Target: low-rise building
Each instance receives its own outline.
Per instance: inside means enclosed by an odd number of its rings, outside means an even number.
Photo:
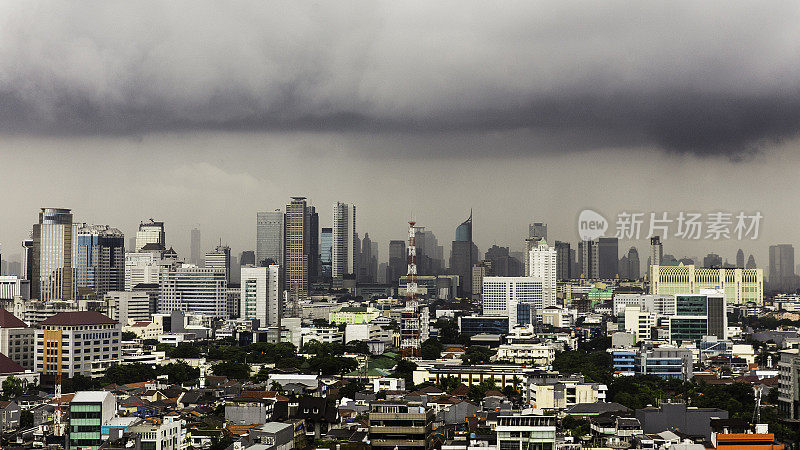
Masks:
[[[5,309],[0,308],[0,352],[27,370],[34,370],[34,349],[35,345],[33,328],[28,327],[24,322]]]
[[[497,360],[510,362],[516,364],[521,364],[541,366],[550,366],[555,358],[556,350],[554,345],[544,343],[534,344],[516,344],[506,344],[498,346],[498,351],[496,355]]]
[[[411,449],[417,449],[424,450],[433,448],[433,440],[431,434],[434,417],[434,412],[420,405],[411,405],[403,403],[396,403],[380,402],[374,404],[369,414],[369,437],[372,449],[378,450]]]
[[[520,415],[502,415],[498,417],[498,422],[495,428],[499,450],[555,449],[556,429],[555,417],[542,415]]]
[[[57,314],[40,323],[40,329],[36,329],[36,370],[46,376],[53,376],[60,374],[71,378],[76,374],[95,377],[100,376],[110,366],[119,363],[121,356],[121,329],[118,322],[102,314],[93,311],[67,312]]]

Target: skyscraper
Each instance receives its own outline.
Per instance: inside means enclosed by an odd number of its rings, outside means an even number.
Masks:
[[[190,263],[199,266],[203,264],[201,260],[202,256],[201,243],[201,231],[197,228],[192,228],[190,235]]]
[[[239,260],[240,266],[255,265],[256,261],[255,252],[250,250],[246,250],[241,252]]]
[[[599,278],[604,279],[613,279],[618,275],[619,261],[618,238],[614,237],[600,237],[597,245],[598,253],[598,264]]]
[[[320,269],[321,277],[327,280],[332,278],[332,257],[333,235],[332,228],[322,228],[320,235]]]
[[[230,284],[231,274],[231,247],[220,244],[213,251],[205,253],[205,268],[220,269],[225,270],[226,277],[226,282]]]
[[[718,268],[722,267],[722,258],[720,255],[713,253],[709,253],[704,257],[703,262],[703,267],[708,268]]]
[[[241,267],[241,277],[240,314],[242,319],[258,319],[260,326],[265,327],[279,326],[283,308],[282,291],[280,284],[281,277],[279,264],[266,267]]]
[[[745,268],[745,258],[743,250],[741,248],[737,250],[736,259],[736,268]]]
[[[755,260],[753,255],[751,254],[748,259],[746,265],[745,269],[755,269],[757,268]]]
[[[660,236],[654,236],[650,238],[650,265],[661,265],[663,257],[663,247],[661,241]],[[648,270],[649,273],[649,267]]]
[[[547,224],[540,222],[534,222],[529,224],[529,229],[528,238],[533,238],[537,240],[547,240]]]
[[[333,207],[332,247],[331,274],[333,281],[333,287],[339,290],[342,286],[342,281],[345,275],[356,274],[358,255],[356,249],[357,245],[356,214],[356,207],[342,202],[337,202]]]
[[[176,310],[199,313],[211,316],[224,318],[228,317],[227,300],[227,290],[226,275],[224,269],[218,268],[199,268],[195,266],[190,265],[161,271],[160,279],[158,311],[162,313],[169,313]]]
[[[450,259],[450,269],[453,274],[459,275],[462,290],[461,296],[469,296],[472,292],[472,266],[478,261],[478,252],[476,247],[473,242],[473,232],[472,211],[469,218],[462,223],[456,228],[455,239],[452,243]]]
[[[284,272],[285,286],[291,300],[304,300],[308,295],[310,238],[308,234],[311,228],[309,222],[308,205],[305,197],[292,197],[291,202],[287,204],[284,223]]]
[[[357,281],[363,283],[373,283],[377,282],[377,270],[378,266],[377,257],[377,245],[370,238],[368,233],[365,233],[364,239],[361,242],[360,251],[358,261],[358,272]]]
[[[627,278],[635,280],[639,278],[641,273],[640,270],[640,261],[637,248],[632,246],[629,250],[626,257],[627,265],[626,276]]]
[[[314,206],[307,206],[306,210],[307,218],[307,230],[306,234],[309,241],[309,246],[308,259],[309,263],[308,272],[308,277],[309,283],[318,281],[321,272],[320,263],[319,229],[319,217]]]
[[[124,235],[120,230],[104,225],[88,225],[84,224],[78,227],[77,236],[77,254],[76,265],[77,287],[92,289],[97,296],[101,298],[109,291],[122,291],[125,286],[124,268],[125,270]]]
[[[76,297],[75,268],[75,262],[77,251],[77,224],[73,224],[73,217],[70,209],[52,208],[42,208],[39,214],[39,223],[33,226],[33,255],[31,290],[31,298],[45,301],[56,300],[71,300]]]
[[[398,283],[400,277],[406,274],[407,270],[407,258],[405,241],[399,240],[391,240],[389,243],[389,273],[390,275],[387,280],[387,283],[392,284]]]
[[[557,252],[556,248],[549,246],[546,240],[542,238],[531,250],[528,255],[530,272],[527,276],[537,278],[542,281],[542,308],[556,305],[557,261]],[[537,310],[537,314],[542,313]]]
[[[770,289],[786,292],[794,291],[794,283],[795,270],[794,263],[794,247],[790,244],[780,244],[778,245],[773,245],[769,247],[769,283]]]
[[[572,253],[569,242],[555,241],[556,259],[556,274],[557,280],[570,280],[571,276]]]
[[[578,245],[578,265],[580,266],[581,276],[587,279],[593,279],[599,277],[598,243],[597,239],[592,241],[580,241]]]
[[[26,280],[32,280],[33,278],[32,274],[33,266],[33,239],[27,239],[22,241],[21,245],[22,247],[22,260],[21,264],[20,277]]]
[[[257,219],[256,264],[263,265],[266,260],[271,260],[275,263],[282,264],[283,259],[284,227],[284,212],[277,210],[266,212],[257,212]]]
[[[135,249],[139,253],[146,244],[151,243],[159,244],[161,247],[166,248],[165,243],[165,233],[164,222],[156,222],[152,218],[145,222],[140,222],[139,228],[136,235],[136,245]]]

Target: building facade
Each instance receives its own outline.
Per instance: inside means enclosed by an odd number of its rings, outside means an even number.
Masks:
[[[284,212],[280,210],[257,212],[256,251],[256,260],[254,265],[263,265],[265,261],[269,259],[278,264],[281,264],[283,259],[284,227]]]
[[[525,276],[538,278],[542,280],[543,296],[542,307],[540,309],[556,305],[557,261],[557,250],[549,246],[543,238],[531,250],[528,256],[529,260],[529,272]]]
[[[483,315],[494,316],[509,316],[509,327],[512,328],[516,326],[530,324],[537,320],[537,313],[544,308],[544,300],[543,283],[540,278],[528,277],[485,277],[483,281],[482,294]]]
[[[162,269],[159,278],[159,300],[158,311],[162,313],[168,313],[176,310],[203,314],[215,317],[227,317],[227,287],[225,269],[200,268],[191,265]]]
[[[118,322],[102,314],[93,311],[61,312],[39,323],[40,328],[35,331],[36,341],[35,349],[36,361],[36,370],[44,376],[53,376],[60,375],[71,378],[76,374],[93,377],[101,376],[108,367],[119,363],[121,356],[121,328]]]
[[[101,297],[110,291],[120,291],[124,289],[125,283],[124,267],[125,263],[124,235],[120,230],[104,225],[85,225],[78,226],[77,237],[77,255],[76,266],[77,288],[90,288],[97,296]]]
[[[156,244],[166,249],[164,222],[159,222],[149,219],[148,221],[140,222],[135,241],[135,252],[139,253],[144,246],[151,243]]]
[[[73,223],[73,217],[70,209],[52,208],[42,208],[39,214],[39,223],[33,226],[33,234],[31,298],[44,301],[57,300],[71,300],[77,297],[76,270],[77,242],[77,224]]]
[[[697,268],[693,265],[650,265],[650,294],[671,294],[700,293],[700,289],[707,289],[722,290],[726,304],[743,304],[748,302],[763,303],[763,269],[713,268]]]
[[[357,260],[358,254],[356,250],[358,245],[357,229],[356,228],[356,206],[340,202],[337,202],[333,207],[333,213],[331,270],[333,281],[333,285],[335,289],[341,289],[342,285],[342,281],[345,275],[356,274],[357,270]]]
[[[240,307],[240,317],[244,319],[258,319],[261,327],[268,327],[279,326],[283,307],[280,266],[272,265],[268,267],[243,267],[241,276]]]

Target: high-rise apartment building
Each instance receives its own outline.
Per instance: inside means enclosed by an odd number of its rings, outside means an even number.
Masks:
[[[598,277],[602,279],[612,279],[616,277],[618,273],[619,263],[618,238],[614,237],[600,237],[597,242],[598,260]]]
[[[190,235],[190,263],[199,266],[203,264],[202,258],[201,231],[197,228],[192,228]]]
[[[161,269],[159,288],[159,301],[158,310],[162,313],[169,313],[176,310],[203,314],[216,317],[227,318],[227,287],[225,270],[220,268],[199,268],[192,265]]]
[[[39,223],[33,226],[33,256],[31,290],[31,298],[44,301],[57,300],[71,300],[76,298],[76,287],[77,226],[73,221],[73,217],[70,209],[52,208],[42,208],[39,214]]]
[[[332,277],[332,265],[333,229],[325,227],[320,230],[320,276],[324,279],[329,281]]]
[[[215,269],[224,269],[226,274],[226,282],[230,284],[231,276],[231,250],[229,246],[219,244],[214,250],[205,254],[205,267]]]
[[[794,249],[791,244],[781,244],[777,245],[773,245],[769,247],[769,285],[770,289],[777,290],[784,292],[791,292],[796,288],[795,283]]]
[[[280,319],[283,312],[280,265],[272,265],[267,267],[242,267],[241,272],[240,316],[244,319],[258,319],[261,327],[274,327],[280,325]]]
[[[345,203],[337,202],[333,207],[332,248],[331,275],[332,274],[334,288],[339,289],[342,287],[342,280],[345,275],[354,275],[357,271],[357,264],[358,254],[356,250],[358,245],[357,241],[356,216],[356,207]]]
[[[263,212],[257,212],[257,220],[256,265],[263,265],[266,260],[272,260],[273,263],[282,264],[284,253],[283,247],[284,241],[284,212],[277,209],[273,211]]]
[[[548,245],[546,240],[542,239],[531,250],[528,255],[530,272],[526,276],[540,279],[542,282],[542,306],[537,309],[537,314],[540,314],[539,310],[547,307],[556,305],[557,261],[557,252],[555,248]]]
[[[308,295],[311,243],[309,234],[311,230],[309,208],[305,197],[292,197],[291,202],[286,207],[284,233],[284,285],[288,292],[290,300],[304,300]]]
[[[135,249],[139,253],[144,246],[151,243],[160,245],[162,248],[166,248],[164,222],[156,222],[152,218],[147,221],[140,223],[136,236],[136,244]]]
[[[124,235],[120,230],[104,225],[89,225],[83,224],[77,228],[77,255],[76,266],[77,288],[90,288],[101,299],[108,291],[122,291],[125,286],[125,276]]]

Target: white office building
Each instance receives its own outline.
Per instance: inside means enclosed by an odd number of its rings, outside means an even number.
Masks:
[[[105,298],[109,306],[110,317],[124,326],[130,323],[141,322],[148,322],[151,320],[150,301],[150,297],[148,293],[143,291],[111,291],[106,294]]]
[[[99,377],[110,366],[120,363],[121,353],[121,328],[118,322],[104,315],[94,311],[61,312],[39,323],[40,328],[35,331],[36,341],[36,371],[46,375],[54,375],[58,373],[71,378],[76,374]]]
[[[509,328],[530,323],[536,319],[537,312],[544,308],[543,291],[543,284],[541,278],[529,277],[484,277],[482,289],[483,316],[509,316]]]
[[[165,243],[165,239],[164,222],[157,222],[150,218],[147,222],[141,222],[138,230],[136,234],[135,247],[135,252],[140,252],[144,246],[151,243],[156,244],[163,248],[166,248]]]
[[[333,207],[332,252],[332,263],[331,269],[334,288],[341,288],[342,284],[343,276],[347,274],[354,274],[356,271],[357,246],[356,215],[356,206],[338,202]]]
[[[224,269],[200,268],[189,264],[181,266],[162,269],[159,279],[159,300],[158,311],[162,313],[169,313],[177,310],[196,313],[216,317],[227,318],[227,291],[226,274]]]
[[[2,275],[0,278],[0,300],[13,300],[15,297],[19,296],[25,299],[30,299],[30,281],[22,279],[15,275]]]
[[[556,305],[557,260],[557,253],[555,248],[549,246],[545,240],[541,240],[534,245],[531,249],[528,256],[529,260],[527,276],[541,279],[543,288],[543,308]]]
[[[142,253],[125,253],[125,264],[124,287],[125,291],[131,291],[137,284],[157,284],[159,280],[160,264],[158,264],[159,260],[156,253],[148,252]]]
[[[260,267],[246,266],[241,268],[240,309],[240,317],[244,319],[258,319],[261,327],[278,326],[283,304],[282,299],[280,265],[271,265],[267,267]]]

